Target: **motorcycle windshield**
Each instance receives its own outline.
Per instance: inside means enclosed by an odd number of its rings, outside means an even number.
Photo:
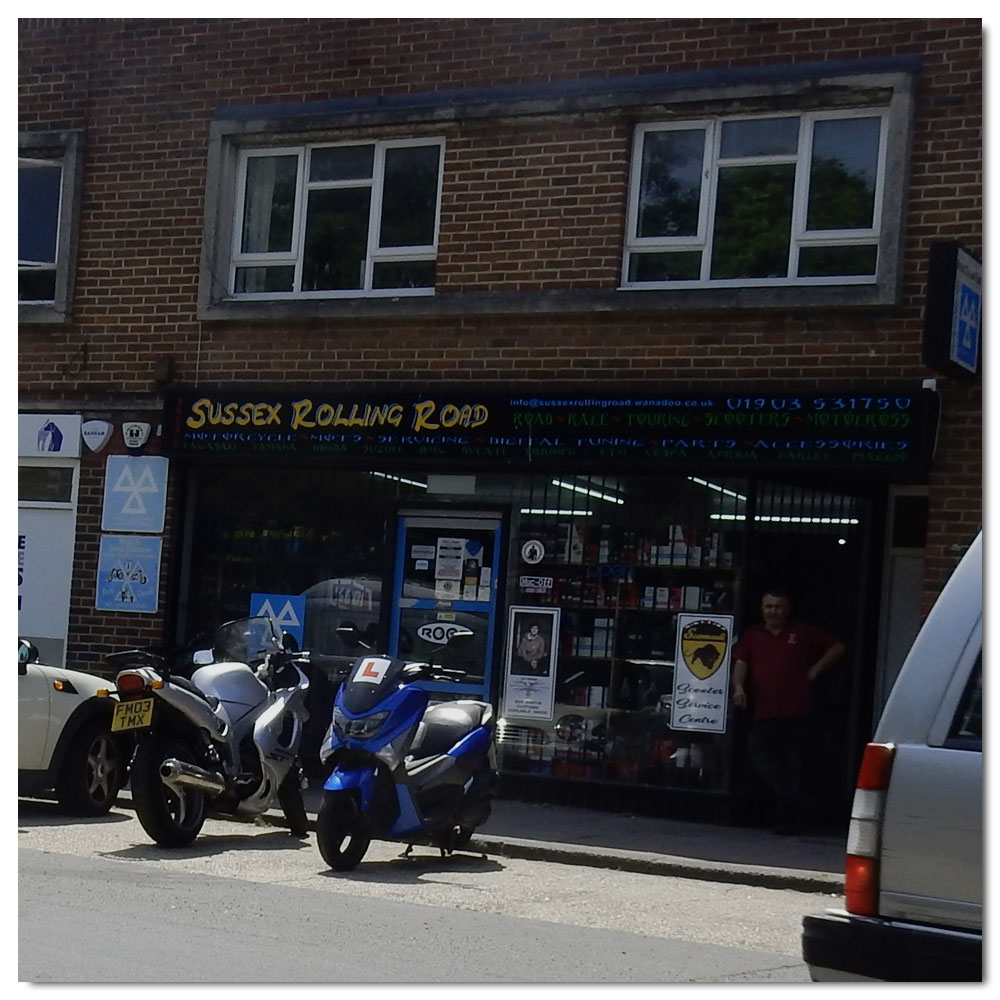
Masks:
[[[216,662],[241,662],[253,667],[260,665],[268,654],[274,653],[280,649],[280,638],[270,617],[266,616],[259,616],[231,621],[219,627],[216,631],[213,642],[213,657]]]
[[[406,661],[390,657],[367,655],[356,659],[340,692],[342,706],[353,715],[365,714],[389,696],[398,686]]]

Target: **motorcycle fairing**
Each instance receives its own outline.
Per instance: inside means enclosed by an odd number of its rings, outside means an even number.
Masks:
[[[360,791],[361,803],[361,809],[364,813],[370,806],[375,791],[376,773],[374,767],[345,770],[335,767],[324,785],[324,791],[348,791],[356,789]]]
[[[466,754],[484,755],[488,750],[492,741],[492,730],[486,727],[481,727],[468,734],[447,752],[451,757],[459,757]]]
[[[345,738],[333,731],[333,746],[345,746],[351,749],[362,749],[375,753],[417,724],[426,706],[428,695],[421,689],[404,685],[364,712],[356,713],[348,710],[342,688],[334,702],[349,720],[363,719],[377,712],[388,711],[389,716],[381,728],[372,735],[361,739]]]

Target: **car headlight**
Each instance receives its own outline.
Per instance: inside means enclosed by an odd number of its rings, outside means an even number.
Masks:
[[[367,739],[379,730],[389,715],[389,711],[383,711],[359,718],[351,718],[338,707],[334,707],[333,716],[333,726],[335,731],[340,738]]]

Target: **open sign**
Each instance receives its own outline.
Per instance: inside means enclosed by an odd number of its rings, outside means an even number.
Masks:
[[[418,637],[430,643],[440,645],[446,644],[456,632],[466,630],[454,622],[442,621],[427,622],[416,630]]]

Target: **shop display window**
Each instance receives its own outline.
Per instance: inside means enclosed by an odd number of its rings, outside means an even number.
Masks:
[[[601,477],[589,476],[537,477],[521,510],[511,546],[515,563],[508,575],[508,602],[519,607],[559,608],[558,652],[551,719],[517,717],[516,711],[503,711],[498,738],[499,759],[502,770],[601,782],[722,789],[726,778],[726,733],[670,728],[679,614],[734,615],[740,604],[738,595],[748,487],[741,480],[692,477]]]

